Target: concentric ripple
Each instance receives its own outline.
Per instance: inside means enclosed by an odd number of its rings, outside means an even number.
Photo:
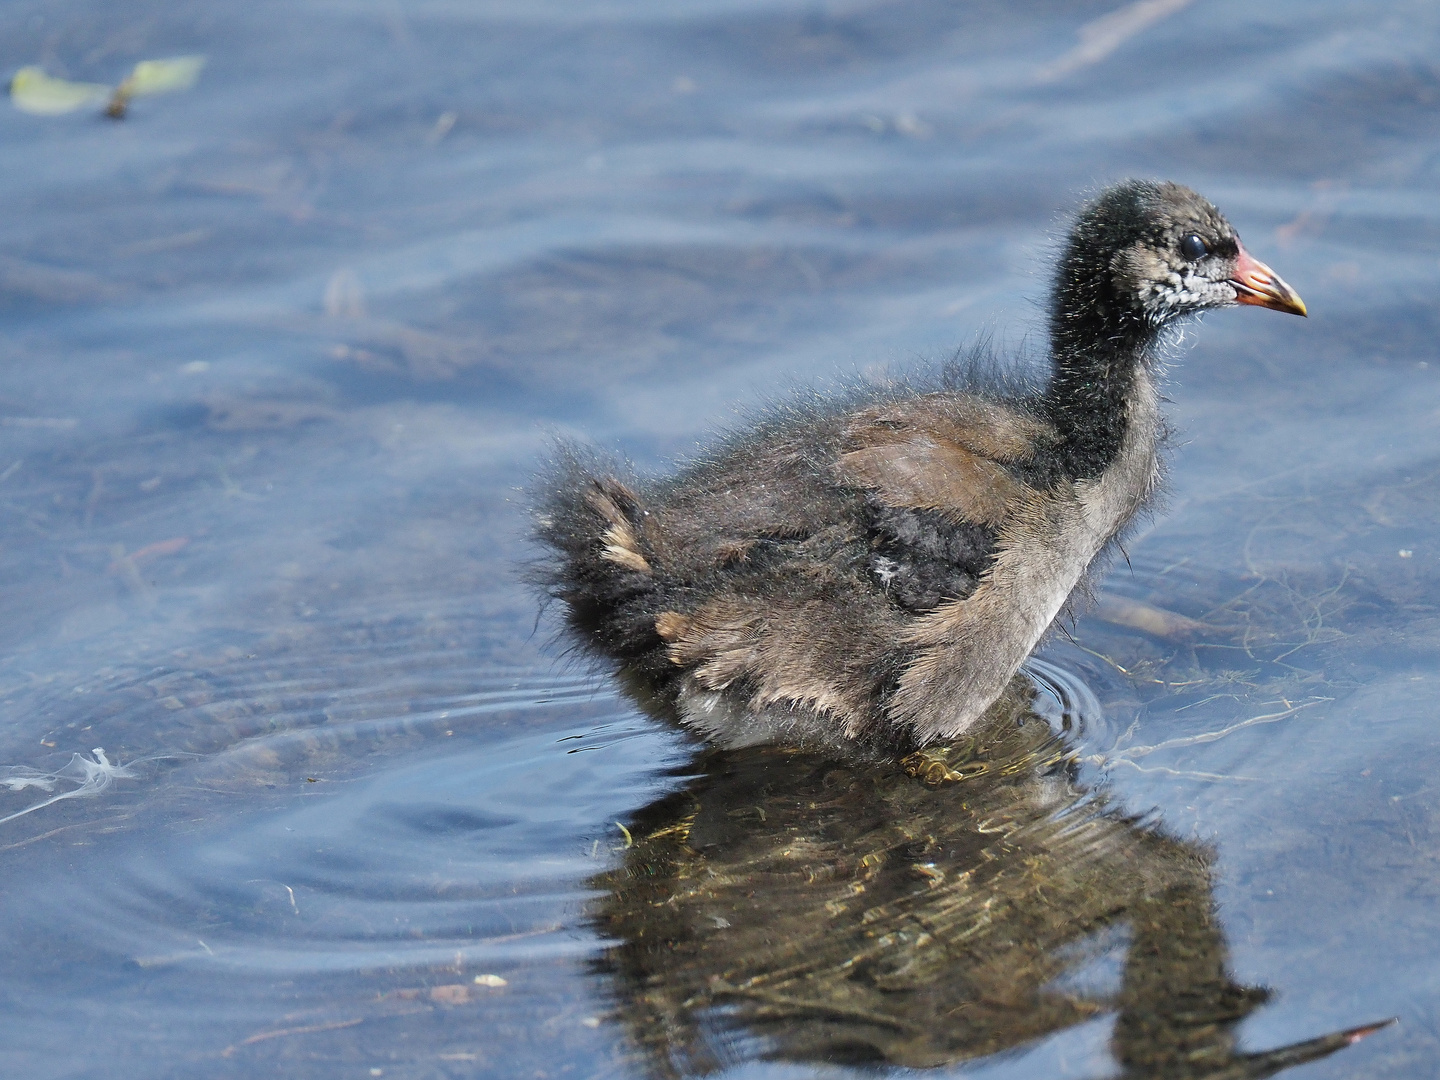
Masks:
[[[138,1040],[170,1039],[214,1062],[264,1056],[268,1031],[369,1029],[420,1009],[481,1008],[490,1026],[507,1016],[530,1026],[563,981],[568,1009],[586,1000],[582,961],[598,948],[592,936],[577,931],[587,880],[624,840],[615,821],[668,784],[658,770],[685,759],[686,743],[625,706],[589,679],[512,670],[467,674],[440,666],[416,674],[412,655],[392,667],[377,663],[372,684],[337,692],[321,670],[260,664],[226,672],[228,702],[284,701],[284,708],[248,712],[217,752],[174,757],[122,806],[103,799],[44,823],[72,828],[85,845],[59,907],[45,900],[53,882],[13,877],[13,910],[26,913],[0,933],[6,956],[24,955],[21,940],[55,942],[52,974],[6,971],[21,1047],[54,1045],[70,981],[61,972],[83,963],[97,981],[93,1004],[113,1009],[135,994],[158,996],[169,1012],[190,1016],[199,1000],[214,1035],[133,1033]],[[571,1024],[575,1037],[595,1038],[592,1028]]]
[[[1044,716],[1057,734],[1064,733],[1073,738],[1103,736],[1106,726],[1104,710],[1097,695],[1079,674],[1057,663],[1032,655],[1021,668],[1039,690],[1033,701],[1034,710]]]

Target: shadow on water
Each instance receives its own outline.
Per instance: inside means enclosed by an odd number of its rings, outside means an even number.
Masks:
[[[1253,1080],[1326,1056],[1383,1027],[1373,1024],[1258,1052],[1241,1050],[1235,1027],[1271,996],[1267,989],[1238,982],[1229,971],[1227,945],[1212,893],[1212,850],[1126,815],[1081,781],[1073,749],[1034,708],[1042,691],[1018,678],[982,733],[953,747],[917,753],[892,766],[852,763],[769,748],[705,754],[694,766],[697,776],[631,817],[622,863],[591,880],[604,894],[592,914],[597,931],[612,942],[596,967],[609,979],[618,1016],[654,1077],[710,1074],[744,1059],[934,1067],[1020,1050],[1063,1030],[1112,1014],[1111,1053],[1126,1077]],[[1107,1071],[1103,1058],[1085,1073]]]

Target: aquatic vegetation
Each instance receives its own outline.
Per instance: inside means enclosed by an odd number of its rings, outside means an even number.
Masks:
[[[106,110],[106,115],[116,119],[123,117],[132,98],[187,89],[195,83],[205,63],[204,56],[184,56],[169,59],[142,61],[137,63],[131,74],[116,87]]]
[[[204,56],[182,56],[165,59],[140,61],[117,86],[66,80],[48,75],[41,66],[22,67],[11,79],[9,90],[12,103],[18,110],[37,115],[61,115],[109,99],[105,114],[116,119],[123,118],[133,98],[188,89],[195,83],[206,61]]]
[[[12,104],[21,111],[39,115],[56,115],[70,112],[105,99],[112,92],[110,87],[102,84],[77,82],[50,77],[38,65],[21,68],[12,78],[9,87]]]

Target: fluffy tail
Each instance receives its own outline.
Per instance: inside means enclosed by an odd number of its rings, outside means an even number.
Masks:
[[[568,621],[586,648],[633,666],[666,668],[664,646],[655,629],[659,590],[653,558],[645,543],[641,499],[632,486],[612,475],[618,471],[582,454],[572,446],[560,446],[549,470],[542,476],[535,507],[535,536],[551,554],[537,566],[534,578],[549,596],[566,603]]]

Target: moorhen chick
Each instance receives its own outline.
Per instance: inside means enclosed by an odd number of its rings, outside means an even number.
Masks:
[[[538,572],[548,593],[567,604],[569,624],[584,645],[672,704],[682,723],[725,748],[770,742],[893,753],[952,738],[975,725],[1068,604],[1090,567],[1158,490],[1165,433],[1156,382],[1162,332],[1186,315],[1239,303],[1306,315],[1304,303],[1285,282],[1246,251],[1233,227],[1208,200],[1182,185],[1130,180],[1105,189],[1081,211],[1061,250],[1049,306],[1051,373],[1043,387],[1005,391],[996,379],[953,367],[929,385],[856,391],[846,398],[791,402],[748,431],[732,435],[673,477],[639,482],[575,447],[562,447],[540,487],[536,534],[554,555]]]

